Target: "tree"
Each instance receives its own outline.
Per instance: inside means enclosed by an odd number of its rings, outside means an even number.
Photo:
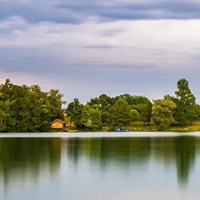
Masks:
[[[122,98],[126,100],[128,104],[129,105],[135,110],[138,112],[139,116],[138,121],[140,121],[144,123],[149,123],[150,121],[152,109],[152,104],[150,100],[147,97],[143,96],[133,96],[129,94],[122,94],[124,95],[120,95],[115,98],[116,99]]]
[[[82,116],[82,122],[83,124],[86,128],[88,130],[96,131],[101,129],[102,128],[101,113],[100,109],[99,109],[98,105],[94,106],[96,105],[91,106],[87,104],[86,104],[83,109]]]
[[[132,121],[132,122],[137,121],[139,121],[140,117],[140,115],[137,110],[133,109],[131,109]]]
[[[128,125],[132,122],[132,118],[131,107],[124,98],[121,98],[117,100],[110,110],[110,114],[109,118],[108,125],[113,128],[122,127]]]
[[[9,79],[7,79],[4,84],[0,84],[0,131],[3,132],[45,132],[50,130],[50,122],[56,118],[63,118],[62,107],[63,102],[62,97],[58,90],[50,90],[49,92],[45,92],[41,91],[40,87],[36,85],[27,87],[26,85],[19,86],[11,83]]]
[[[194,121],[198,119],[198,115],[196,111],[198,110],[198,108],[196,104],[196,99],[195,97],[190,90],[188,81],[185,79],[180,79],[179,81],[178,79],[177,86],[178,90],[175,92],[176,96],[177,97],[173,99],[177,106],[176,110],[175,111],[175,120],[178,124],[182,126],[186,126],[188,123],[192,123]]]
[[[112,106],[111,104],[107,104],[109,105],[105,106],[103,110],[101,110],[101,114],[102,122],[103,125],[109,125],[111,112]]]
[[[66,111],[67,113],[67,115],[70,119],[70,129],[71,127],[71,122],[73,122],[76,129],[77,128],[81,128],[83,127],[82,120],[82,111],[84,106],[81,104],[77,98],[75,98],[73,102],[69,103]]]
[[[141,96],[133,96],[133,105],[132,107],[136,110],[137,110],[140,116],[139,120],[143,122],[144,123],[149,123],[151,118],[152,107],[152,103],[151,102],[147,97]]]
[[[105,126],[107,123],[107,121],[109,117],[109,113],[108,111],[112,105],[113,105],[115,100],[113,99],[115,98],[112,98],[106,95],[107,94],[103,94],[98,97],[91,99],[90,100],[87,104],[91,106],[95,105],[99,105],[98,106],[101,112],[102,122]]]
[[[90,100],[87,104],[92,106],[93,105],[98,105],[101,110],[104,110],[105,107],[111,104],[113,104],[114,101],[113,98],[110,97],[105,94],[103,94],[98,97],[90,99]]]
[[[153,101],[152,114],[151,120],[154,125],[156,125],[158,130],[166,130],[174,121],[173,115],[174,111],[175,107],[176,109],[176,104],[169,98],[165,96],[164,99],[158,99]]]
[[[62,105],[66,103],[67,102],[63,101],[62,100],[63,95],[59,93],[59,90],[52,89],[48,92],[47,93],[47,98],[50,104],[49,106],[51,114],[54,116],[52,120],[56,118],[60,119],[64,119],[64,117],[62,109]]]

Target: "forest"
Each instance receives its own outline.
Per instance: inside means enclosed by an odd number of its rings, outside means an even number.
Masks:
[[[64,119],[63,113],[61,108],[63,103],[62,98],[63,94],[60,94],[58,90],[53,90],[53,89],[48,92],[43,92],[38,85],[28,86],[24,85],[20,86],[11,83],[9,79],[7,79],[4,84],[0,84],[0,132],[46,132],[50,130],[50,122],[56,118],[60,119]]]
[[[91,131],[108,130],[112,131],[117,128],[121,128],[122,129],[128,126],[133,127],[135,123],[139,123],[143,126],[151,126],[155,127],[155,130],[164,131],[172,126],[185,127],[195,122],[200,120],[200,105],[196,103],[196,99],[194,95],[191,91],[187,80],[183,78],[177,81],[177,89],[174,93],[174,96],[166,95],[162,98],[151,101],[147,97],[127,94],[123,94],[113,97],[103,94],[98,97],[92,98],[86,104],[82,104],[76,97],[72,102],[68,103],[66,108],[63,112],[63,105],[67,103],[62,100],[63,95],[59,93],[59,90],[52,89],[47,92],[42,91],[38,85],[28,86],[24,85],[20,86],[13,84],[8,78],[4,83],[0,85],[0,132],[46,132],[50,131],[50,122],[56,119],[61,119],[67,121],[67,128],[85,131]]]

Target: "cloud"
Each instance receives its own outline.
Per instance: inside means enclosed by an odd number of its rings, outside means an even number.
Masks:
[[[95,17],[101,21],[124,20],[131,20],[164,19],[200,19],[200,13],[199,11],[200,7],[200,2],[193,0],[187,1],[189,0],[147,0],[143,1],[133,0],[128,1],[116,0],[109,0],[105,1],[95,0],[78,0],[74,1],[54,0],[49,1],[45,0],[44,1],[32,0],[27,1],[23,0],[16,0],[15,3],[9,1],[1,0],[0,13],[0,20],[4,20],[13,16],[17,16],[25,20],[30,23],[52,22],[53,23],[83,23],[89,19]]]
[[[35,65],[35,67],[40,66],[47,68],[55,65],[68,67],[81,66],[93,66],[97,68],[100,66],[111,66],[134,66],[140,66],[140,68],[152,66],[157,69],[170,69],[187,67],[189,63],[194,63],[194,67],[198,65],[199,59],[195,59],[199,55],[200,43],[200,37],[198,33],[200,30],[199,20],[159,20],[119,21],[99,23],[98,21],[93,20],[80,24],[65,24],[49,23],[31,24],[18,17],[8,19],[0,23],[0,40],[2,51],[0,58],[0,62],[8,63],[10,51],[15,64],[11,68],[20,70],[16,66],[19,61],[19,67],[27,64],[28,66]],[[1,30],[9,30],[9,34],[1,33]],[[12,29],[13,25],[16,28]],[[108,34],[113,35],[108,37]],[[109,33],[109,26],[111,28]]]
[[[78,0],[74,1],[54,0],[49,1],[29,0],[16,0],[15,4],[11,1],[4,1],[0,0],[1,4],[0,11],[0,78],[10,78],[19,83],[30,83],[40,84],[46,88],[58,88],[64,92],[67,98],[71,99],[77,95],[83,99],[103,93],[114,95],[121,93],[128,93],[147,94],[152,97],[162,97],[162,95],[172,91],[178,78],[184,77],[195,82],[198,78],[200,61],[198,58],[200,46],[200,22],[198,9],[200,1],[193,1],[177,0],[173,1],[165,0],[161,1],[149,0],[110,0],[106,1],[94,0]]]
[[[54,7],[51,3],[43,1],[29,1],[25,2],[21,1],[16,1],[13,5],[13,3],[9,1],[7,2],[2,2],[0,8],[0,20],[4,20],[13,16],[17,16],[25,20],[30,23],[50,22],[61,23],[78,23],[81,19],[81,18],[80,14],[72,11],[73,10],[68,9],[62,10],[64,9]]]
[[[109,0],[105,2],[96,0],[97,1],[85,0],[81,0],[73,2],[59,1],[55,4],[57,8],[68,9],[83,14],[81,15],[86,17],[91,16],[98,16],[105,20],[138,20],[145,19],[143,20],[150,19],[198,19],[200,16],[199,10],[200,6],[200,2],[195,0],[191,1],[181,0],[177,0],[173,1],[169,0],[153,0],[139,1],[135,0],[129,1],[123,1],[119,0],[117,1]]]

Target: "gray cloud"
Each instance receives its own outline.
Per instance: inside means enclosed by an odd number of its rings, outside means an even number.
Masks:
[[[80,82],[83,84],[94,83],[92,84],[113,85],[118,84],[119,79],[125,83],[128,76],[131,80],[131,74],[135,76],[136,74],[141,75],[144,71],[148,71],[150,73],[156,69],[156,67],[147,65],[137,65],[133,63],[133,65],[107,64],[98,63],[94,63],[91,61],[79,63],[81,62],[71,61],[58,56],[53,57],[39,48],[0,48],[0,71],[4,73],[17,73],[30,75],[30,74],[35,76],[39,75],[43,77],[57,77],[57,79],[66,79],[72,82]]]
[[[59,23],[80,23],[86,20],[90,17],[94,16],[99,17],[99,20],[124,20],[122,19],[130,20],[153,19],[196,19],[200,18],[200,3],[195,1],[177,0],[167,0],[141,1],[140,3],[133,1],[118,3],[114,1],[110,0],[103,2],[98,0],[94,1],[90,0],[62,1],[64,0],[40,1],[36,1],[30,0],[29,2],[23,3],[24,2],[19,0],[14,3],[10,1],[1,2],[0,11],[0,19],[3,20],[12,16],[18,16],[26,20],[31,23],[35,23],[47,21]]]
[[[195,83],[194,91],[198,91],[198,74],[200,73],[198,56],[199,50],[200,38],[198,34],[200,28],[198,20],[173,20],[147,21],[151,19],[196,19],[200,18],[200,10],[199,3],[193,1],[177,0],[148,0],[139,2],[131,1],[119,1],[109,0],[105,1],[95,0],[76,0],[72,1],[56,0],[45,0],[41,1],[37,0],[30,0],[24,3],[20,0],[16,0],[14,5],[13,0],[0,1],[0,39],[1,43],[0,54],[0,79],[7,78],[17,77],[18,83],[22,83],[21,76],[25,84],[32,83],[44,85],[48,88],[58,88],[65,94],[67,102],[75,97],[85,100],[104,93],[111,95],[116,95],[122,93],[140,94],[149,96],[151,98],[158,98],[167,93],[172,93],[176,87],[176,81],[180,78],[184,77],[191,81],[191,85]],[[41,23],[43,22],[53,22],[51,23]]]
[[[175,0],[173,1],[169,0],[165,1],[159,0],[149,1],[145,1],[138,2],[132,1],[120,3],[116,3],[115,1],[107,1],[107,5],[103,2],[99,1],[94,1],[86,0],[88,1],[78,1],[78,3],[70,4],[72,3],[63,3],[58,1],[57,7],[69,9],[83,14],[90,15],[96,15],[102,18],[110,20],[114,20],[127,19],[131,20],[150,19],[193,19],[200,18],[200,3],[193,1],[185,1]]]
[[[124,93],[129,93],[135,95],[144,95],[151,99],[161,98],[165,94],[173,94],[176,89],[176,83],[178,79],[183,77],[189,80],[192,90],[199,101],[198,91],[199,69],[197,67],[192,70],[184,69],[180,69],[176,72],[168,70],[158,70],[157,66],[147,65],[137,65],[133,63],[132,65],[111,65],[107,64],[105,65],[97,63],[81,63],[77,64],[66,60],[62,61],[61,57],[53,57],[47,54],[45,54],[43,50],[36,48],[20,48],[4,49],[0,48],[0,79],[4,73],[8,76],[3,78],[11,78],[11,81],[16,81],[15,75],[12,80],[12,74],[19,74],[17,81],[18,84],[40,84],[44,89],[57,88],[64,94],[65,98],[68,102],[72,101],[75,97],[79,98],[83,103],[90,99],[103,93],[113,96]]]
[[[7,2],[9,3],[1,3],[0,10],[0,20],[4,20],[12,16],[18,16],[24,19],[30,23],[36,23],[50,21],[48,22],[63,23],[77,23],[79,22],[81,18],[80,14],[76,13],[69,9],[64,10],[60,8],[55,7],[50,4],[33,3],[29,3],[23,4],[25,3],[16,2],[15,4],[11,3]]]

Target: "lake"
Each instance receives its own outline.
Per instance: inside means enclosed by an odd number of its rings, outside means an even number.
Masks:
[[[200,179],[200,137],[191,136],[169,137],[121,137],[117,138],[113,137],[86,137],[80,138],[53,136],[55,137],[33,137],[27,138],[23,134],[20,138],[14,135],[6,137],[4,133],[0,139],[0,199],[3,200],[56,200],[134,200],[166,200],[170,199],[179,200],[195,200],[199,199],[200,193],[199,187]]]

